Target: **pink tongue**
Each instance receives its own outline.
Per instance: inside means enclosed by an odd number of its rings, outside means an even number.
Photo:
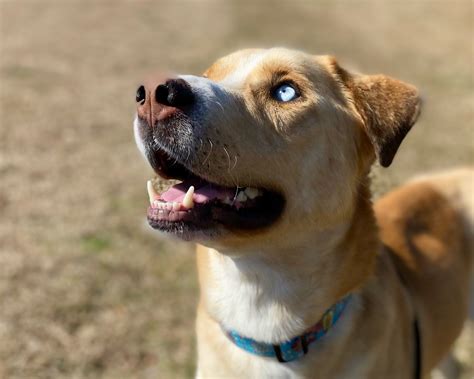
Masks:
[[[206,203],[214,199],[224,200],[227,197],[231,199],[235,196],[235,191],[231,188],[223,187],[219,187],[215,185],[202,183],[202,184],[195,185],[195,191],[193,197],[194,202],[199,203]],[[188,189],[192,184],[187,184],[183,182],[173,186],[166,191],[161,194],[160,198],[167,202],[182,202],[186,193]]]

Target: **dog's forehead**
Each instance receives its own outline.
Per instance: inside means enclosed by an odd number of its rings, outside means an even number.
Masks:
[[[253,49],[248,49],[244,50],[241,50],[220,58],[209,67],[204,74],[205,76],[214,81],[219,82],[225,81],[232,82],[236,82],[245,78],[257,65],[263,61],[264,57],[269,54],[267,50]]]
[[[250,74],[261,68],[272,71],[277,71],[282,68],[293,68],[301,70],[302,67],[307,66],[306,64],[309,60],[315,65],[319,60],[321,64],[325,61],[313,56],[297,51],[280,48],[266,50],[254,49],[241,50],[221,58],[208,68],[204,75],[211,80],[230,87],[235,87],[241,85],[248,78]]]

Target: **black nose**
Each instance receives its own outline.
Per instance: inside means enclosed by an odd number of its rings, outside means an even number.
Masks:
[[[192,104],[194,100],[194,95],[191,87],[188,82],[182,79],[171,79],[162,84],[158,85],[155,91],[155,98],[157,102],[168,106],[177,107],[181,107]]]

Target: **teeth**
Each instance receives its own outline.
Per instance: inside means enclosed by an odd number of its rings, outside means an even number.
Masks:
[[[193,198],[194,192],[194,186],[190,186],[181,203],[177,202],[164,202],[158,200],[159,196],[154,187],[151,180],[147,180],[147,190],[149,197],[150,204],[154,207],[161,210],[176,211],[180,211],[182,205],[185,209],[190,209],[194,207],[194,202]],[[225,204],[232,205],[236,201],[240,203],[246,202],[248,199],[252,200],[257,197],[262,195],[262,193],[259,189],[252,187],[248,187],[243,190],[240,190],[235,198],[235,199],[226,198],[221,201]]]
[[[150,204],[153,204],[155,199],[155,198],[159,196],[156,192],[154,188],[151,180],[148,180],[147,183],[147,189],[149,197]]]
[[[240,202],[245,202],[247,200],[247,196],[244,191],[240,191],[242,192],[239,192],[236,198],[237,201]]]
[[[245,190],[245,193],[249,199],[253,199],[259,196],[260,194],[260,190],[256,188],[251,187],[247,187]]]
[[[188,209],[193,208],[194,204],[193,199],[194,190],[194,186],[190,186],[182,202],[182,204],[184,207]]]
[[[152,207],[158,209],[160,213],[161,212],[166,210],[171,212],[172,211],[178,212],[181,208],[181,203],[177,202],[166,202],[158,200],[154,200],[152,204]]]

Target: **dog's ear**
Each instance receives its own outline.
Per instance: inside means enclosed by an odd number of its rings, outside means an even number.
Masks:
[[[364,123],[366,133],[374,148],[377,158],[382,166],[389,167],[401,143],[416,121],[419,115],[421,106],[421,99],[417,89],[413,86],[383,75],[353,75],[342,69],[336,63],[334,67],[338,75],[348,88],[353,98],[354,104]]]
[[[354,102],[364,122],[368,136],[373,145],[380,164],[386,168],[390,165],[401,143],[416,121],[419,115],[421,106],[421,100],[417,89],[410,85],[383,75],[375,75],[371,76],[354,76],[352,89]]]

